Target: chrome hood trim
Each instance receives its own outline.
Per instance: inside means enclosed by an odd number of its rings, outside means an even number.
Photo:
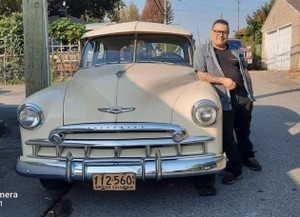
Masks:
[[[103,108],[98,108],[99,111],[109,113],[115,114],[119,114],[125,112],[130,112],[135,110],[135,108],[133,107],[125,107],[113,106],[115,107]]]

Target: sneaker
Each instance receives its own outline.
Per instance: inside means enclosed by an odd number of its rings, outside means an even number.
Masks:
[[[230,184],[236,183],[234,182],[242,178],[242,176],[240,175],[236,175],[230,172],[229,172],[227,173],[226,173],[222,179],[222,183],[228,185],[232,185]]]
[[[250,167],[248,168],[254,171],[258,171],[262,170],[262,167],[257,160],[253,157],[250,158],[244,162],[244,165],[248,167]]]

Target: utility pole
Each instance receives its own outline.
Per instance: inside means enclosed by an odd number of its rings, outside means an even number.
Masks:
[[[238,0],[238,29],[236,30],[239,30],[239,21],[240,23],[239,16],[239,10],[240,0]]]
[[[164,0],[164,24],[167,24],[167,0]]]
[[[23,0],[23,5],[24,45],[25,69],[26,96],[26,97],[46,87],[50,86],[50,78],[49,55],[48,36],[47,25],[48,21],[47,10],[47,0]]]

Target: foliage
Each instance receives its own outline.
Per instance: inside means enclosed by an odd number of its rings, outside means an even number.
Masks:
[[[104,0],[106,1],[98,0],[57,0],[53,1],[48,1],[48,8],[49,14],[50,16],[55,15],[57,15],[57,11],[63,7],[64,7],[66,8],[69,15],[79,18],[84,18],[82,19],[88,20],[93,18],[97,18],[101,21],[103,21],[104,16],[105,18],[106,13],[113,13],[114,9],[124,2],[121,1],[123,0]],[[65,6],[63,4],[65,1]]]
[[[6,53],[9,55],[16,55],[23,54],[23,46],[24,42],[23,35],[23,18],[21,13],[13,13],[10,17],[3,15],[1,20],[0,21],[0,49],[3,53],[5,46],[6,48]]]
[[[0,15],[5,15],[7,16],[15,12],[21,12],[22,10],[22,0],[0,0]]]
[[[117,12],[119,15],[119,20],[115,22],[123,23],[124,22],[139,21],[140,19],[139,11],[136,5],[132,2],[131,2],[129,6],[130,7],[125,7],[118,11]]]
[[[1,58],[0,63],[0,82],[1,80],[6,84],[19,84],[24,83],[25,79],[25,74],[24,65],[25,65],[23,56],[7,56],[9,57],[5,57]]]
[[[141,20],[144,21],[149,22],[164,23],[164,9],[163,4],[164,6],[164,0],[146,0],[146,4],[144,8],[141,16]],[[174,17],[174,15],[170,1],[168,1],[167,4],[167,22],[169,25],[172,21]]]
[[[2,15],[0,22],[0,54],[3,54],[0,60],[0,76],[5,83],[10,84],[16,84],[24,82],[24,62],[23,53],[24,49],[23,47],[24,43],[23,36],[23,18],[21,13],[13,13],[9,16]]]
[[[116,2],[115,3],[113,9],[107,12],[106,15],[109,18],[111,22],[119,22],[120,18],[120,11],[126,6],[124,2],[121,0]]]
[[[248,15],[247,16],[246,20],[247,24],[247,26],[244,30],[244,35],[240,34],[237,34],[236,37],[241,39],[247,44],[252,46],[252,50],[254,54],[259,53],[255,50],[257,45],[261,45],[262,41],[262,33],[261,31],[264,24],[266,20],[268,15],[270,12],[275,0],[272,0],[268,3],[264,3],[266,4],[262,6],[253,13],[252,16]],[[259,56],[260,58],[260,54],[258,54]]]
[[[65,44],[70,43],[68,44],[73,44],[80,40],[85,31],[85,27],[83,24],[77,23],[72,23],[70,19],[65,17],[63,17],[51,23],[49,23],[48,28],[49,38],[52,40],[57,39],[61,41]]]

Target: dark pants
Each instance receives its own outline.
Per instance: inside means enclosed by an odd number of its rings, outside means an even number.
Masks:
[[[231,95],[232,105],[232,111],[223,111],[223,146],[227,156],[228,160],[226,170],[235,174],[236,175],[240,175],[242,172],[242,162],[252,157],[254,157],[253,146],[252,142],[250,140],[250,125],[252,116],[251,115],[253,107],[253,102],[247,97],[240,96],[236,95]],[[235,140],[234,133],[235,132],[236,139]]]

